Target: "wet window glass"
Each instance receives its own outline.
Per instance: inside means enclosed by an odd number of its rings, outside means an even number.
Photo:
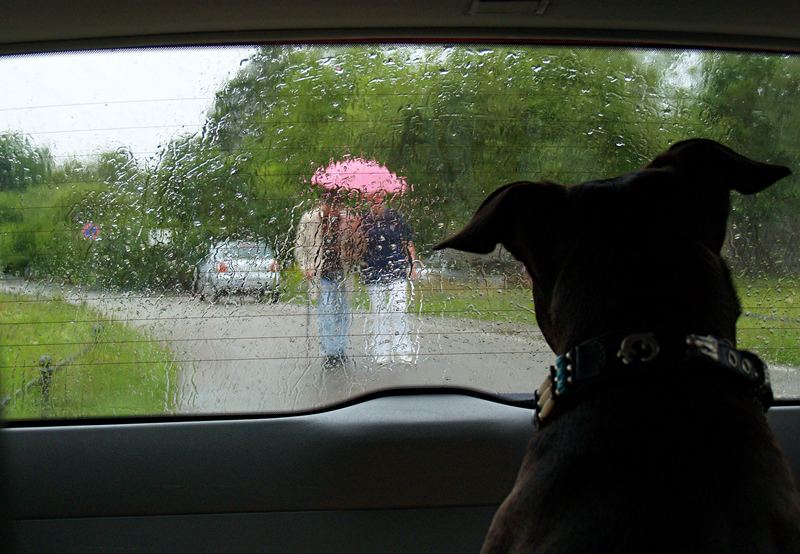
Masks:
[[[271,250],[265,245],[260,245],[256,243],[245,242],[239,244],[238,247],[231,250],[231,254],[243,258],[254,258],[267,256],[272,254]]]
[[[494,46],[288,46],[139,50],[0,58],[0,268],[0,399],[5,417],[12,419],[281,412],[313,409],[374,391],[405,386],[465,387],[493,394],[532,393],[555,359],[536,324],[528,277],[521,264],[501,248],[484,257],[431,248],[461,227],[489,193],[508,181],[548,180],[566,184],[615,175],[641,167],[675,141],[698,136],[715,139],[755,159],[788,165],[800,174],[800,57],[700,51]],[[794,176],[756,196],[735,196],[724,252],[739,289],[743,312],[738,324],[739,346],[755,351],[767,361],[777,397],[800,398],[800,259],[798,248],[800,189]]]

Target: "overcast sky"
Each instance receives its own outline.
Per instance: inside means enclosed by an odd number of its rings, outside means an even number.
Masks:
[[[138,50],[48,55],[0,57],[0,134],[11,131],[26,133],[38,145],[48,145],[59,163],[66,156],[84,156],[123,146],[131,148],[139,158],[147,157],[174,135],[195,131],[202,124],[215,92],[234,74],[253,52],[253,48],[224,48]]]

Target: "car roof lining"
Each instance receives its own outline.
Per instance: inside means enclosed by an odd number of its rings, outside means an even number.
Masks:
[[[33,0],[15,7],[13,16],[0,21],[0,54],[105,48],[178,45],[352,41],[383,42],[479,42],[566,43],[752,49],[800,52],[800,4],[791,0],[764,0],[756,10],[753,4],[711,0],[701,3],[685,0],[666,2],[641,2],[637,0],[542,0],[542,14],[529,8],[539,2],[515,1],[444,0],[433,3],[422,0],[410,0],[399,3],[381,3],[353,0],[330,3],[278,0],[265,4],[242,0],[197,2],[176,0],[166,3],[150,0],[103,3],[96,0],[77,0],[67,3],[55,0]],[[476,5],[483,5],[485,10],[505,13],[477,13]]]

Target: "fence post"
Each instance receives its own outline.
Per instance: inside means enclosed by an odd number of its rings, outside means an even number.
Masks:
[[[42,355],[39,360],[42,392],[42,398],[44,402],[49,404],[50,399],[49,397],[53,371],[52,364],[52,357],[49,355]]]

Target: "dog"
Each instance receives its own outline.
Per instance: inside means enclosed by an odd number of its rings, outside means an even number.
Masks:
[[[549,182],[515,182],[492,192],[461,232],[436,246],[486,254],[500,244],[525,266],[531,279],[536,320],[557,361],[536,395],[536,428],[513,488],[493,518],[481,552],[592,553],[800,553],[800,502],[789,466],[771,433],[764,412],[772,397],[765,366],[755,355],[736,349],[736,320],[742,311],[729,271],[721,255],[730,207],[730,190],[753,195],[791,173],[786,167],[753,161],[710,139],[692,139],[674,144],[643,169],[616,177],[567,187]]]

